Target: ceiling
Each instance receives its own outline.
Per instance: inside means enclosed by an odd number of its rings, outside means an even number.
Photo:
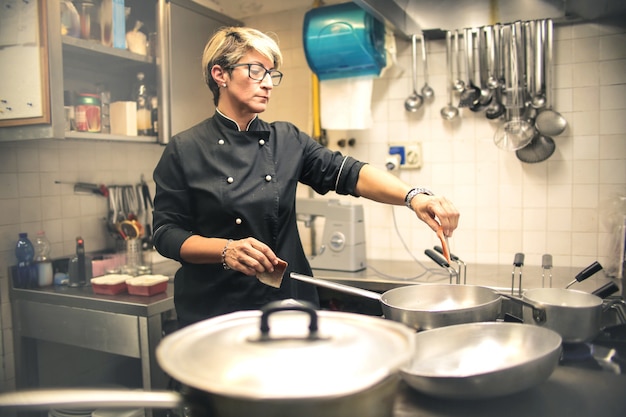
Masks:
[[[193,0],[196,2],[204,5],[210,8],[217,10],[230,17],[241,20],[254,15],[273,13],[290,10],[312,8],[315,0]],[[328,5],[347,2],[347,0],[323,0],[324,5]]]
[[[587,20],[603,17],[626,14],[626,1],[620,0],[475,0],[471,2],[464,0],[353,0],[358,4],[382,18],[389,21],[403,32],[412,33],[411,29],[454,28],[487,24],[495,8],[500,14],[501,21],[512,21],[517,19],[556,18],[565,15],[577,16]],[[248,17],[263,14],[270,14],[289,10],[313,8],[316,0],[192,0],[238,20],[244,20]],[[350,0],[322,0],[323,5],[330,5],[347,2]],[[458,12],[461,7],[464,13]]]

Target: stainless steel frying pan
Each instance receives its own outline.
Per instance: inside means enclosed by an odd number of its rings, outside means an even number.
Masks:
[[[381,303],[384,316],[389,319],[400,322],[417,330],[424,330],[464,323],[491,321],[495,321],[501,310],[501,297],[498,292],[486,287],[468,285],[428,284],[412,285],[395,288],[382,294],[296,273],[291,273],[290,278],[349,294],[377,300]]]
[[[561,338],[559,334],[546,328],[520,323],[495,323],[469,323],[445,327],[416,334],[416,347],[411,364],[401,369],[402,378],[414,389],[436,397],[458,399],[478,399],[502,396],[522,391],[537,385],[548,379],[558,364],[561,351]]]

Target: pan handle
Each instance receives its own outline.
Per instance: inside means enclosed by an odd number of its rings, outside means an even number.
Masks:
[[[449,274],[450,284],[452,284],[453,277],[456,277],[456,285],[460,284],[460,276],[458,272],[453,268],[451,266],[443,256],[441,256],[436,252],[430,249],[427,249],[423,252],[436,263],[440,266],[448,270]],[[459,270],[460,272],[460,265]]]
[[[581,282],[586,279],[603,269],[602,265],[599,262],[595,261],[594,262],[576,275],[574,280],[573,280],[565,287],[568,288],[572,285],[577,282]]]
[[[423,252],[436,263],[440,266],[444,268],[448,268],[452,267],[450,265],[445,258],[441,256],[432,250],[431,249],[427,249]]]
[[[607,299],[606,298],[619,290],[619,288],[614,282],[610,282],[593,291],[592,294],[597,296],[603,299]]]
[[[450,252],[450,257],[452,261],[458,262],[462,262],[459,257]],[[440,254],[443,255],[443,249],[442,247],[437,245],[438,246],[434,246],[433,249]]]
[[[123,389],[37,389],[0,393],[0,408],[7,407],[15,407],[36,410],[43,410],[53,408],[77,409],[96,408],[176,408],[183,404],[183,396],[175,391],[147,391]]]
[[[499,291],[499,295],[508,299],[512,301],[523,305],[531,308],[533,313],[533,318],[536,323],[540,324],[545,322],[547,318],[545,309],[534,303],[527,300],[504,293]]]
[[[379,301],[382,301],[382,297],[379,293],[358,288],[321,279],[318,279],[313,277],[293,272],[289,275],[293,279],[322,287],[357,296],[365,297]]]

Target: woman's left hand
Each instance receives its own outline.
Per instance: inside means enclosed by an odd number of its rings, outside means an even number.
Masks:
[[[274,271],[274,267],[279,261],[277,257],[269,246],[254,238],[250,237],[244,239],[232,241],[227,247],[224,254],[224,261],[229,268],[236,270],[250,276],[254,276],[261,273]]]

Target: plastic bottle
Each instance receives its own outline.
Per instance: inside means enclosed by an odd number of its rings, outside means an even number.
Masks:
[[[17,288],[33,288],[37,286],[37,273],[35,265],[33,264],[34,256],[34,247],[27,234],[22,232],[19,236],[15,249],[15,254],[18,261],[17,266],[17,272],[14,278],[14,286]]]
[[[34,260],[37,267],[38,285],[40,287],[49,286],[53,284],[53,268],[50,256],[51,246],[44,231],[39,231],[34,242],[35,256]]]
[[[151,125],[151,113],[149,107],[149,100],[148,90],[144,80],[145,75],[142,71],[137,74],[137,84],[135,90],[137,109],[137,125],[138,135],[150,135]]]

